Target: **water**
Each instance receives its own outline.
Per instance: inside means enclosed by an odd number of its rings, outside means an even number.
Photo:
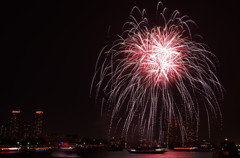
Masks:
[[[103,152],[105,151],[100,152],[90,153],[83,155],[77,155],[77,153],[62,153],[64,152],[58,153],[53,153],[55,152],[50,153],[46,152],[38,153],[24,153],[26,154],[20,153],[12,153],[0,154],[0,157],[3,158],[55,158],[59,157],[66,158],[70,157],[89,158],[212,158],[212,152],[190,152],[176,151],[172,151],[166,152],[163,154],[130,154],[125,150],[121,152]]]
[[[103,158],[212,158],[212,152],[188,152],[172,151],[166,152],[163,154],[131,154],[126,151],[122,152],[111,152],[106,154],[105,157],[100,157]],[[93,158],[92,156],[91,158]]]

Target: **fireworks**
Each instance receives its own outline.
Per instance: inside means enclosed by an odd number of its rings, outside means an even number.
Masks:
[[[215,74],[215,66],[211,59],[217,59],[210,51],[206,50],[204,45],[193,40],[190,30],[189,24],[195,23],[186,16],[180,16],[179,12],[175,11],[168,17],[166,14],[166,8],[162,8],[162,12],[158,11],[162,4],[158,2],[157,9],[158,25],[151,26],[146,15],[146,11],[135,7],[133,9],[130,16],[131,20],[125,23],[123,32],[119,39],[115,41],[110,49],[106,51],[106,47],[99,55],[92,86],[96,85],[96,97],[98,100],[98,94],[104,91],[104,96],[102,99],[103,105],[109,109],[111,117],[110,129],[121,129],[123,137],[127,137],[128,133],[136,133],[140,136],[150,140],[157,136],[160,142],[164,142],[168,137],[172,126],[176,126],[180,130],[183,142],[188,135],[187,129],[190,125],[195,130],[196,136],[198,131],[201,105],[203,106],[209,119],[211,113],[215,118],[221,115],[218,103],[217,94],[221,94],[221,86]],[[133,13],[139,13],[140,18],[135,17]]]

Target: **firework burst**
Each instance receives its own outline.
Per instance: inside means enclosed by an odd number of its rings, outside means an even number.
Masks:
[[[130,16],[131,20],[123,25],[124,30],[121,36],[113,44],[111,48],[106,51],[106,48],[100,53],[97,64],[92,86],[96,86],[96,97],[98,100],[98,95],[102,90],[105,96],[101,98],[103,103],[109,109],[111,118],[110,129],[121,129],[123,137],[127,137],[128,133],[136,133],[140,136],[150,140],[157,136],[162,143],[167,141],[172,125],[177,126],[181,134],[183,143],[188,135],[187,129],[190,125],[195,131],[196,136],[198,132],[201,105],[203,106],[209,119],[211,113],[215,118],[221,116],[216,93],[221,94],[221,86],[215,74],[215,66],[211,59],[217,59],[210,51],[206,50],[204,45],[193,40],[190,30],[189,25],[195,23],[186,16],[180,16],[179,12],[175,11],[167,18],[166,12],[167,8],[163,8],[162,3],[158,3],[157,8],[157,14],[159,25],[151,26],[148,20],[145,9],[141,11],[138,7],[134,7]],[[133,16],[135,13],[139,13],[140,17]],[[158,11],[162,6],[162,12]]]

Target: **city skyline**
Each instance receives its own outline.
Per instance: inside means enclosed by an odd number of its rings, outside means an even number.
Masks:
[[[108,42],[116,39],[115,34],[121,33],[123,23],[127,20],[132,7],[138,6],[142,9],[153,10],[148,13],[150,17],[155,17],[155,7],[158,1],[146,2],[142,0],[112,2],[108,0],[82,3],[80,2],[60,2],[56,3],[52,2],[47,3],[41,2],[17,2],[13,4],[6,2],[2,2],[1,19],[3,28],[0,35],[1,65],[1,88],[2,98],[0,102],[1,107],[0,114],[1,117],[0,124],[9,118],[9,112],[14,109],[19,109],[24,112],[22,116],[25,121],[32,117],[32,111],[36,111],[40,109],[44,112],[44,124],[46,132],[64,134],[77,134],[83,137],[105,137],[108,130],[108,121],[106,111],[101,118],[101,103],[95,100],[95,96],[90,96],[90,87],[94,71],[95,64],[99,53]],[[188,15],[191,19],[197,23],[197,27],[192,26],[194,34],[202,35],[202,40],[217,57],[217,75],[224,88],[224,98],[220,102],[223,118],[222,127],[212,129],[213,137],[220,139],[227,137],[240,142],[240,128],[232,122],[239,122],[239,89],[238,60],[236,56],[238,55],[238,35],[239,31],[236,22],[239,17],[235,3],[223,3],[205,0],[200,2],[193,2],[189,0],[182,2],[172,1],[163,1],[164,6],[168,8],[170,12],[176,9],[180,11],[181,15]],[[206,118],[200,121],[201,126],[200,135],[204,138],[208,137],[208,132],[204,130]]]
[[[42,111],[34,111],[31,116],[31,119],[25,119],[22,117],[22,113],[21,110],[17,109],[15,109],[8,113],[9,115],[9,119],[7,120],[2,119],[2,123],[3,122],[0,126],[0,137],[3,139],[23,140],[32,139],[38,139],[43,137],[47,133],[43,133],[44,125],[43,121],[44,117],[43,114],[45,113]]]

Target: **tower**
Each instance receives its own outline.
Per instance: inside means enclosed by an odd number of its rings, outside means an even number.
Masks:
[[[14,139],[19,138],[20,130],[20,110],[12,110],[11,115],[12,113],[10,120],[9,130],[9,134],[10,138]]]
[[[43,130],[43,111],[35,111],[34,116],[34,121],[33,130],[33,134],[34,138],[38,138],[41,137]]]
[[[30,121],[22,121],[21,128],[21,138],[24,139],[29,139],[30,138],[33,131],[32,125]]]
[[[3,138],[7,137],[7,130],[8,130],[6,125],[2,124],[0,127],[0,137]]]

